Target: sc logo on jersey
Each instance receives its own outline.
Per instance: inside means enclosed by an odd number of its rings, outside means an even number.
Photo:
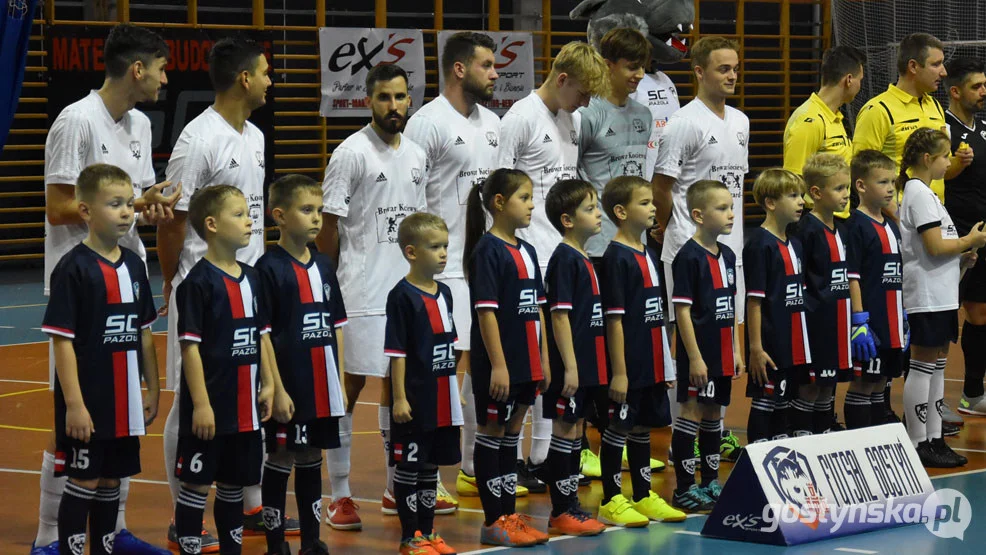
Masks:
[[[734,298],[731,296],[723,296],[716,299],[716,305],[715,318],[717,321],[722,320],[729,320],[734,318]]]
[[[231,356],[244,356],[255,355],[257,351],[256,347],[257,327],[237,328],[234,332]]]
[[[522,289],[519,294],[518,313],[519,315],[528,314],[536,314],[540,311],[537,305],[537,294],[536,290],[532,288]]]
[[[886,262],[883,267],[882,280],[882,284],[889,284],[898,285],[902,283],[902,270],[900,262]]]
[[[433,350],[432,371],[436,373],[449,370],[454,370],[456,366],[454,350],[452,342],[443,344],[434,345]]]
[[[333,328],[331,314],[326,312],[314,312],[303,315],[302,340],[331,338]]]
[[[661,297],[654,297],[646,299],[645,303],[644,322],[646,323],[655,322],[659,322],[663,320],[663,303]]]
[[[108,317],[106,321],[103,344],[126,343],[138,341],[137,315],[133,314],[127,315],[113,315]]]
[[[590,322],[590,328],[599,327],[603,327],[604,324],[603,319],[603,312],[602,308],[601,303],[598,302],[593,304],[591,321]]]
[[[803,305],[803,283],[790,283],[786,285],[785,294],[785,306],[787,307]]]
[[[833,268],[831,274],[831,291],[839,291],[848,290],[849,284],[848,272],[846,268]]]

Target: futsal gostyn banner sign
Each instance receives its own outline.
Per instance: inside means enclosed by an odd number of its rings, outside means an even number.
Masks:
[[[505,114],[515,102],[527,96],[533,90],[535,82],[533,44],[533,37],[531,33],[523,32],[497,32],[483,31],[483,33],[491,37],[495,44],[495,68],[499,76],[494,85],[494,95],[492,100],[482,102],[486,107],[501,115]],[[458,31],[439,31],[438,36],[438,52],[442,52],[447,39]],[[439,90],[444,90],[444,75],[439,71]]]
[[[914,449],[903,425],[891,424],[857,430],[749,444],[726,482],[720,498],[702,530],[703,535],[719,538],[782,545],[799,544],[922,522],[939,514],[933,486]]]
[[[412,101],[412,110],[423,105],[425,88],[425,67],[422,31],[414,29],[344,28],[319,28],[319,42],[321,77],[321,91],[320,114],[326,117],[367,117],[371,114],[366,101],[365,79],[367,72],[377,64],[397,64],[409,74],[408,86]]]

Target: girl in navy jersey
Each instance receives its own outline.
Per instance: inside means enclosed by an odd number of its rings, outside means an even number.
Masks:
[[[524,546],[547,542],[548,536],[530,525],[529,518],[515,513],[515,498],[517,475],[516,453],[519,433],[527,409],[534,403],[538,390],[545,391],[549,381],[547,346],[542,337],[544,317],[540,306],[546,302],[536,251],[530,244],[516,237],[517,229],[529,227],[534,206],[532,182],[523,171],[500,168],[471,189],[467,202],[466,233],[463,263],[469,284],[472,317],[471,340],[476,346],[470,353],[478,430],[474,455],[476,478],[485,517],[480,542],[491,545]],[[492,226],[486,231],[486,211],[492,217]]]
[[[911,335],[911,358],[904,388],[905,419],[908,433],[925,467],[952,467],[964,465],[968,460],[952,451],[942,439],[942,405],[944,394],[944,373],[949,344],[958,339],[958,290],[961,273],[976,260],[975,250],[986,246],[986,232],[981,221],[973,226],[969,234],[960,238],[949,214],[929,186],[931,182],[942,178],[949,166],[950,142],[946,134],[938,130],[924,128],[914,131],[905,144],[897,187],[904,194],[900,209],[901,249],[903,265],[903,303],[909,315]]]

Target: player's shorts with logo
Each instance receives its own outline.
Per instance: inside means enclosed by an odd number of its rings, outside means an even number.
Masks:
[[[401,425],[393,422],[391,432],[391,443],[389,465],[394,466],[398,464],[425,464],[439,466],[449,466],[458,464],[461,460],[460,443],[460,426],[454,426],[441,427],[427,432],[415,431],[413,426]]]
[[[791,376],[796,375],[803,370],[801,365],[796,367],[783,369],[775,369],[767,368],[767,382],[760,385],[756,384],[752,376],[748,376],[746,394],[748,398],[760,399],[763,398],[772,398],[777,401],[793,399],[794,389]]]
[[[549,387],[542,396],[542,418],[552,420],[560,419],[564,422],[575,423],[586,417],[587,404],[587,388],[579,387],[573,396],[566,398],[561,396],[561,390],[564,384],[562,379],[551,380]]]
[[[62,431],[56,434],[55,476],[72,478],[78,480],[91,480],[99,478],[118,479],[133,476],[141,472],[139,436],[131,436],[109,439],[92,439],[87,443],[67,436]]]
[[[636,426],[642,426],[654,428],[665,427],[671,425],[670,405],[666,387],[662,383],[642,388],[628,389],[625,403],[615,403],[609,398],[609,386],[598,386],[590,388],[587,393],[594,406],[596,425],[599,429],[613,428],[629,432]]]
[[[730,402],[732,386],[732,377],[724,376],[709,377],[706,387],[698,388],[690,384],[688,371],[686,369],[684,374],[678,376],[678,385],[676,389],[676,399],[678,403],[683,403],[693,399],[697,400],[699,404],[713,404],[721,406],[728,406]]]
[[[275,421],[271,419],[264,423],[264,435],[267,453],[272,453],[284,450],[291,452],[297,452],[306,450],[310,448],[319,449],[334,449],[340,447],[339,428],[339,418],[325,417],[301,423],[291,422],[284,424]]]
[[[472,387],[475,400],[476,414],[476,421],[479,426],[484,426],[489,422],[494,421],[500,424],[504,424],[519,410],[518,405],[528,407],[533,405],[537,397],[538,387],[538,382],[525,382],[510,385],[507,401],[503,402],[492,399],[489,390],[489,377],[481,377],[474,373],[472,377]]]
[[[182,482],[199,485],[209,485],[216,482],[236,486],[252,486],[260,483],[264,455],[262,434],[261,430],[216,436],[210,441],[201,440],[193,435],[179,436],[175,473],[175,477]]]
[[[903,369],[903,352],[899,349],[882,349],[877,352],[877,357],[866,362],[854,361],[853,376],[857,378],[861,378],[864,382],[877,382],[885,378],[898,378],[902,375]]]

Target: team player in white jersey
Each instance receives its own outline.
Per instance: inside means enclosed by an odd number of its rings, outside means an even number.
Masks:
[[[534,210],[530,227],[518,231],[518,236],[534,245],[542,274],[546,273],[548,261],[562,237],[546,217],[544,204],[549,190],[559,180],[576,178],[577,172],[580,124],[577,109],[587,105],[591,97],[604,95],[609,87],[607,66],[601,56],[587,43],[571,42],[562,48],[554,60],[549,74],[542,85],[525,98],[515,103],[502,119],[501,126],[498,166],[524,171],[531,178],[534,188]],[[532,491],[544,491],[545,485],[538,480],[539,467],[546,460],[551,439],[552,423],[542,415],[542,396],[538,396],[531,413],[533,425],[530,456],[525,464],[521,451],[523,432],[518,447],[518,482]]]
[[[158,229],[158,253],[164,279],[164,294],[168,302],[167,388],[176,390],[180,382],[181,360],[177,329],[179,315],[175,306],[174,292],[190,270],[206,252],[206,244],[191,227],[186,217],[191,197],[199,189],[220,184],[233,185],[244,193],[252,223],[249,245],[237,252],[237,260],[254,265],[264,252],[264,215],[265,143],[263,133],[247,119],[252,112],[265,104],[266,89],[272,84],[268,74],[269,66],[261,44],[245,39],[231,38],[218,41],[209,53],[210,78],[216,93],[215,102],[183,129],[173,150],[166,172],[170,181],[182,184],[181,198],[175,207],[174,220]],[[179,423],[177,393],[165,425],[164,438],[165,466],[173,501],[177,499],[179,483],[174,475]],[[245,488],[244,505],[248,512],[258,511],[261,505],[260,486]],[[203,549],[219,550],[214,538],[203,536]],[[178,548],[173,523],[169,530],[169,543]]]
[[[494,66],[495,42],[488,36],[480,33],[462,32],[453,35],[446,41],[440,62],[445,81],[444,90],[433,100],[426,104],[409,119],[405,135],[424,148],[430,165],[426,186],[427,210],[443,218],[449,229],[448,261],[444,272],[435,277],[450,287],[453,298],[453,319],[457,330],[471,329],[469,290],[463,271],[466,201],[474,184],[483,182],[497,166],[500,137],[500,119],[478,102],[492,99],[494,83],[498,76]],[[465,373],[460,394],[464,403],[464,425],[462,431],[462,466],[456,486],[460,494],[478,496],[472,465],[476,423],[468,353],[470,345],[468,334],[462,333],[456,346],[457,369]]]
[[[326,521],[337,530],[359,530],[362,524],[353,501],[349,482],[353,410],[368,377],[387,378],[390,364],[384,353],[386,321],[386,303],[389,292],[404,276],[407,266],[397,242],[399,224],[406,216],[425,209],[425,185],[427,162],[424,150],[401,133],[410,103],[407,73],[397,65],[378,65],[367,73],[365,84],[372,115],[372,122],[346,139],[332,154],[323,181],[323,224],[317,242],[319,249],[338,262],[337,273],[349,320],[349,336],[357,339],[346,344],[345,388],[348,402],[345,415],[340,422],[340,448],[328,451],[328,466],[333,496]],[[389,455],[390,423],[390,380],[384,379],[378,411],[379,425],[384,437],[385,455]],[[384,514],[397,514],[393,496],[393,467],[389,467],[383,506]]]
[[[131,177],[136,199],[134,208],[142,223],[153,224],[170,215],[178,194],[161,195],[167,183],[156,184],[151,155],[151,125],[148,117],[133,107],[140,102],[155,102],[162,86],[166,85],[167,45],[156,33],[143,28],[124,24],[113,28],[105,42],[104,51],[106,74],[102,87],[67,107],[57,116],[47,136],[45,150],[46,217],[45,222],[44,294],[48,296],[51,272],[60,259],[87,236],[88,230],[80,215],[75,193],[77,177],[85,167],[98,163],[110,164],[121,168]],[[31,553],[37,555],[58,554],[57,513],[66,478],[55,478],[55,444],[53,433],[43,455],[38,531]],[[125,529],[125,507],[129,491],[129,479],[122,479],[120,489],[120,503],[115,544],[116,553],[153,554],[168,553],[136,538]],[[146,259],[146,254],[135,225],[119,243]],[[157,411],[158,384],[148,384],[148,397],[153,404],[153,414]],[[54,384],[54,357],[49,348],[50,385]]]
[[[648,180],[652,178],[658,154],[659,141],[670,118],[680,107],[677,90],[671,79],[663,72],[658,70],[644,75],[637,87],[636,91],[630,94],[629,98],[647,107],[650,111],[653,119],[646,157],[646,163],[643,177]]]

